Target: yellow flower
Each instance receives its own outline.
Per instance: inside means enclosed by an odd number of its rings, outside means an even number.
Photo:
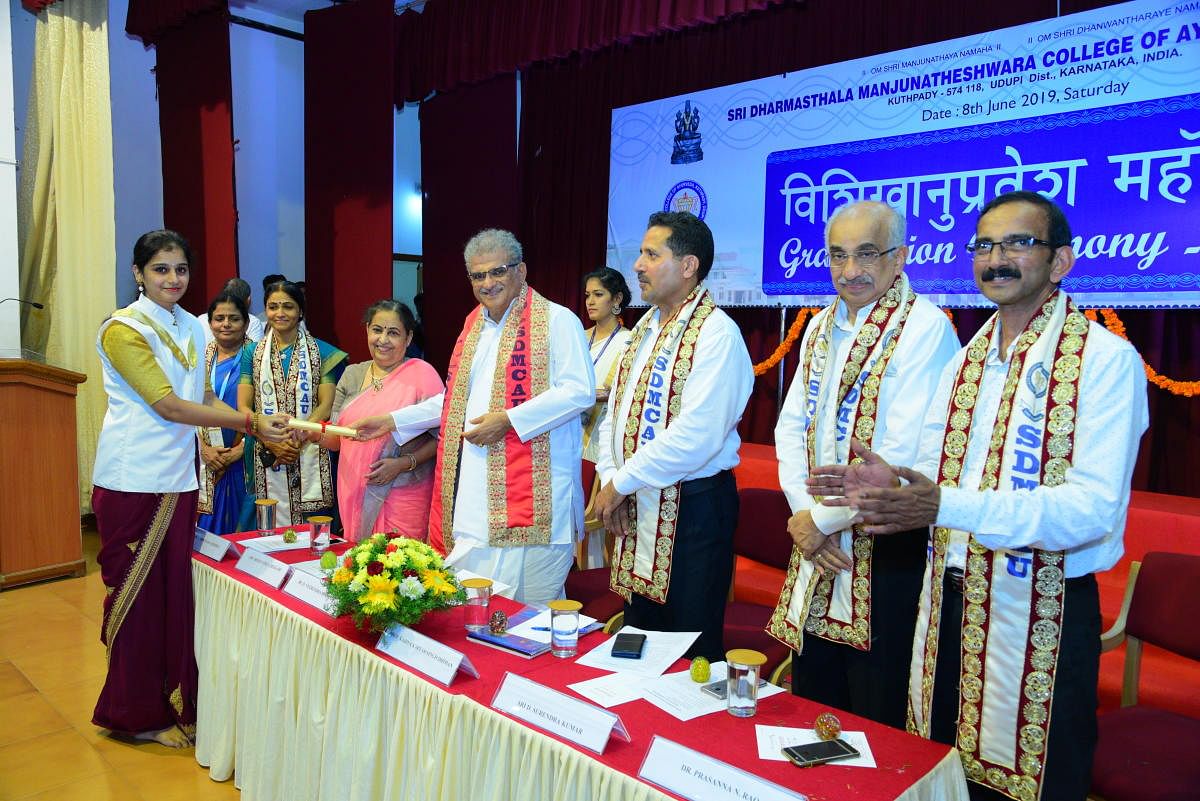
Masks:
[[[427,590],[439,595],[454,595],[457,591],[456,587],[448,580],[447,574],[441,571],[433,570],[425,570],[420,573],[422,583]]]
[[[367,591],[358,598],[364,612],[372,614],[389,610],[395,608],[396,592],[399,582],[382,575],[370,576],[367,580]]]
[[[414,568],[420,571],[427,571],[430,567],[431,559],[428,554],[422,552],[417,550],[409,550],[408,557]]]
[[[351,571],[344,567],[340,567],[333,573],[332,580],[333,583],[341,585],[347,584],[350,582],[354,575]]]

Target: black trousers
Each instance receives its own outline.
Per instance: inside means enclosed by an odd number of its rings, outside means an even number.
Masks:
[[[624,607],[626,624],[647,630],[662,631],[700,631],[701,635],[686,653],[685,657],[703,656],[712,661],[724,661],[723,632],[725,606],[734,566],[733,538],[737,523],[739,503],[736,484],[732,471],[726,470],[712,477],[683,482],[681,488],[671,572],[666,603],[661,605],[636,593]]]
[[[1096,716],[1101,624],[1097,585],[1094,575],[1090,575],[1066,580],[1060,647],[1051,704],[1051,720],[1048,734],[1041,794],[1042,801],[1085,801],[1090,785],[1092,762],[1097,739]],[[935,671],[935,689],[932,705],[931,739],[951,745],[955,744],[958,713],[961,657],[960,640],[963,601],[962,594],[947,583],[943,594],[942,625],[939,632],[938,659]],[[971,801],[999,801],[1009,797],[983,784],[968,782]]]
[[[876,538],[873,547],[871,578],[871,628],[870,651],[864,651],[806,633],[802,653],[793,657],[792,690],[794,694],[901,729],[906,725],[908,676],[919,597],[926,562],[928,527]]]

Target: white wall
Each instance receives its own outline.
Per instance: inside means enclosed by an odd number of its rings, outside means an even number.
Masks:
[[[154,49],[145,47],[140,40],[124,33],[128,0],[110,0],[108,28],[113,139],[116,255],[115,272],[117,305],[125,305],[137,295],[130,267],[134,243],[142,233],[163,227],[163,191],[159,112],[155,74],[156,56]],[[198,236],[191,232],[182,232],[186,236]]]
[[[262,308],[261,288],[262,277],[278,272],[295,281],[304,279],[304,143],[303,42],[233,23],[230,30],[235,155],[235,168],[240,276],[252,285],[254,311]],[[254,18],[282,27],[294,24],[259,13]]]
[[[22,139],[17,126],[23,127],[33,48],[33,17],[22,9],[19,0],[11,0],[0,12],[0,133],[0,298],[19,297],[19,262],[16,205],[16,179]],[[0,305],[0,357],[15,357],[20,355],[20,304],[11,301]]]

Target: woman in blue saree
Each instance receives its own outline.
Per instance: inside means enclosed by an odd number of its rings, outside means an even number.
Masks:
[[[301,323],[305,313],[305,296],[295,283],[283,281],[268,286],[264,298],[268,326],[263,340],[242,348],[238,408],[244,413],[283,413],[298,419],[319,422],[328,421],[337,383],[347,364],[347,354],[311,335]],[[242,528],[253,528],[253,499],[277,500],[276,526],[296,525],[317,514],[329,514],[334,506],[335,484],[329,452],[300,431],[293,431],[292,437],[279,443],[250,441],[244,458],[247,475],[248,500],[243,505]]]
[[[243,459],[244,443],[243,432],[211,427],[199,427],[198,434],[201,462],[199,474],[198,527],[219,534],[237,532],[239,518],[246,493]],[[241,365],[241,351],[246,342],[249,314],[244,300],[228,292],[222,292],[213,299],[208,309],[208,319],[214,339],[208,343],[205,352],[205,369],[209,384],[217,397],[232,408],[236,408]]]

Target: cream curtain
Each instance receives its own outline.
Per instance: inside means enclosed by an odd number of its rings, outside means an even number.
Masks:
[[[22,346],[45,354],[48,363],[87,374],[87,381],[79,386],[77,407],[80,510],[90,511],[91,476],[96,444],[106,405],[101,369],[94,345],[97,328],[115,307],[115,234],[112,143],[106,0],[61,0],[38,13],[35,49],[18,197],[18,226],[21,248],[20,277],[22,297],[43,299],[47,310],[32,315],[22,308]]]

